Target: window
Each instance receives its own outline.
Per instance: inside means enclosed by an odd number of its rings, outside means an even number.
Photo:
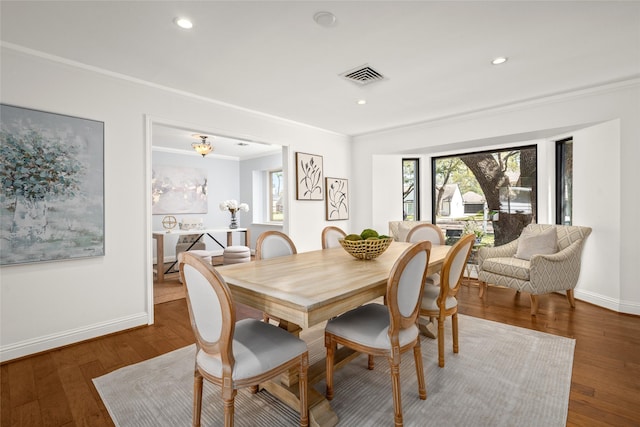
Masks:
[[[402,168],[403,166],[403,220],[416,221],[420,219],[419,204],[419,159],[403,159]]]
[[[432,197],[434,222],[444,229],[450,244],[464,232],[474,232],[483,244],[499,246],[516,239],[524,227],[536,219],[537,178],[537,146],[526,146],[494,151],[487,151],[435,158],[431,159],[434,183]]]
[[[572,225],[572,146],[573,140],[570,138],[556,142],[556,224],[567,225]]]
[[[270,186],[269,191],[269,198],[268,202],[269,210],[269,221],[274,222],[282,222],[284,218],[283,205],[283,172],[280,168],[279,170],[268,171],[268,181]]]

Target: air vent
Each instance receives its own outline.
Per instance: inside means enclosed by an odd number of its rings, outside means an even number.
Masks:
[[[375,82],[384,80],[385,78],[381,73],[375,70],[368,65],[364,65],[355,69],[345,72],[339,75],[347,80],[360,85],[367,85]]]

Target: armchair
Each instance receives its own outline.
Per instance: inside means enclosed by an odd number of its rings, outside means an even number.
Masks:
[[[481,247],[478,252],[478,261],[480,286],[480,297],[483,297],[488,283],[499,285],[515,289],[518,293],[522,291],[530,293],[531,301],[531,315],[536,315],[539,303],[538,295],[559,291],[566,291],[567,299],[571,307],[576,307],[573,292],[580,274],[581,258],[583,244],[593,229],[588,227],[539,224],[529,224],[518,239],[498,247]],[[550,247],[542,243],[545,239],[556,247]],[[550,229],[556,229],[555,237]],[[554,236],[549,239],[544,236]]]

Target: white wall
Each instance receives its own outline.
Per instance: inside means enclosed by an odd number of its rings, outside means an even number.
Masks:
[[[2,267],[0,271],[0,360],[6,360],[146,323],[152,320],[151,281],[151,218],[149,193],[151,153],[148,117],[169,122],[173,120],[215,133],[288,146],[290,151],[287,161],[291,161],[294,152],[299,151],[323,155],[325,170],[330,176],[349,177],[350,152],[347,137],[262,114],[255,113],[176,91],[170,91],[84,68],[78,64],[2,47],[1,102],[14,105],[97,120],[105,122],[105,256],[91,259]],[[291,225],[288,230],[300,250],[320,248],[320,231],[325,227],[323,202],[300,202],[290,199],[289,210]],[[294,178],[289,175],[287,184],[294,185]]]
[[[583,268],[576,294],[577,298],[621,312],[640,314],[640,287],[638,283],[637,261],[640,257],[640,249],[637,244],[640,233],[636,217],[640,209],[640,199],[637,195],[640,181],[640,171],[638,167],[640,131],[640,83],[635,80],[600,88],[455,118],[424,123],[356,137],[353,142],[352,159],[358,159],[359,168],[354,168],[353,181],[358,190],[353,199],[356,204],[366,204],[368,199],[375,200],[371,210],[359,209],[353,221],[357,229],[368,226],[383,227],[386,221],[399,219],[399,206],[389,206],[384,200],[396,200],[397,196],[381,193],[380,188],[400,192],[400,183],[395,184],[400,170],[399,159],[403,156],[422,155],[422,174],[429,174],[429,156],[522,144],[525,140],[538,144],[539,168],[539,223],[553,223],[553,136],[574,136],[574,224],[592,226],[594,230],[588,241],[583,256]],[[429,195],[423,189],[423,209]],[[392,178],[392,183],[380,183]],[[423,220],[430,216],[427,210]]]

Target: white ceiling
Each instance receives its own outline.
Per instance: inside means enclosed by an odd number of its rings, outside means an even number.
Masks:
[[[322,1],[232,1],[101,1],[1,1],[1,39],[6,46],[31,49],[231,104],[348,135],[355,135],[515,103],[640,76],[640,2],[636,1],[469,1]],[[339,74],[367,63],[385,76],[386,80],[362,87],[341,78]],[[336,26],[323,28],[312,19],[317,11],[331,11],[337,18]],[[195,27],[189,31],[178,28],[172,20],[179,15],[191,18]],[[497,56],[508,56],[509,62],[495,67],[489,61]],[[356,105],[357,99],[367,99],[367,105]]]

